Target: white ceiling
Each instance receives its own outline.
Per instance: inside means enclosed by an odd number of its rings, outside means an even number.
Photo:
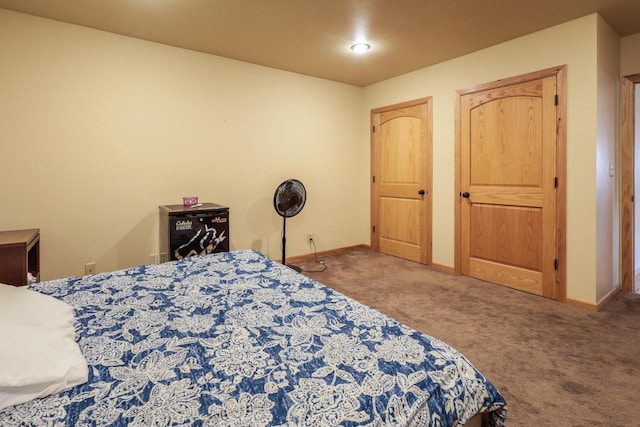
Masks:
[[[54,0],[0,0],[0,8],[26,13],[142,39],[355,85],[364,86],[459,56],[555,25],[596,12],[608,22],[620,36],[640,33],[640,0]],[[365,40],[373,46],[366,55],[354,55],[349,48],[352,41]]]

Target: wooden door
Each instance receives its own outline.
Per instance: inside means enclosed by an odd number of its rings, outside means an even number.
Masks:
[[[557,258],[556,225],[556,186],[558,181],[556,171],[556,77],[552,76],[466,94],[460,98],[460,159],[459,163],[460,181],[460,223],[461,273],[539,295],[555,298]]]
[[[372,110],[372,225],[371,240],[373,249],[385,253],[425,264],[431,264],[431,97],[407,103]]]
[[[620,200],[620,240],[621,254],[620,258],[621,270],[621,290],[629,292],[640,292],[640,288],[636,287],[635,272],[635,251],[640,250],[635,244],[635,236],[640,230],[635,229],[635,216],[640,214],[635,207],[635,198],[634,193],[638,190],[635,186],[635,173],[640,167],[635,161],[637,155],[635,145],[640,142],[635,140],[636,128],[640,125],[635,123],[636,90],[635,86],[640,84],[640,73],[622,77],[621,82],[621,138],[620,163],[621,177]]]

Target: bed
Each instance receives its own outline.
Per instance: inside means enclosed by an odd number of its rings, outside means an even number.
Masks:
[[[0,426],[78,426],[101,425],[159,426],[182,425],[209,426],[331,426],[335,425],[400,426],[459,426],[481,417],[485,426],[505,426],[507,406],[501,394],[460,353],[443,342],[412,329],[309,278],[275,262],[255,250],[244,250],[197,256],[163,264],[143,266],[89,276],[48,281],[31,285],[32,289],[72,305],[75,315],[75,339],[88,364],[88,381],[62,392],[6,408],[0,414]]]

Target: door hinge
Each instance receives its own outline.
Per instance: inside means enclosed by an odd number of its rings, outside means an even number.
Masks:
[[[372,178],[372,182],[375,183],[376,182],[376,178],[374,175]]]
[[[556,107],[559,103],[559,97],[557,93],[555,96],[554,102]]]
[[[557,270],[558,268],[558,259],[554,259],[554,269]]]
[[[554,187],[557,188],[558,188],[558,177],[555,177],[554,180]]]
[[[373,125],[373,133],[375,133],[376,129],[375,125],[374,127]]]
[[[376,231],[376,227],[374,226],[376,225],[372,226],[372,232],[375,233]]]

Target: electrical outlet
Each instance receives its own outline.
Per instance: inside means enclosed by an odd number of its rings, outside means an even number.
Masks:
[[[150,264],[158,264],[159,260],[159,257],[157,253],[153,253],[149,255],[150,259]]]
[[[96,269],[95,262],[90,262],[85,264],[85,275],[90,275],[95,274]]]

